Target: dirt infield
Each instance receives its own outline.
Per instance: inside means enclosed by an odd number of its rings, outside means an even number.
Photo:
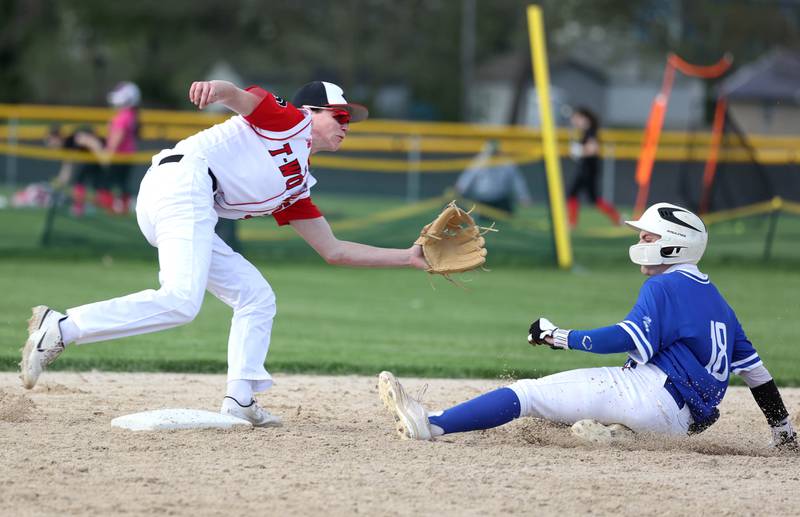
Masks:
[[[172,515],[470,515],[586,513],[624,515],[681,515],[708,513],[719,515],[796,515],[800,506],[800,455],[775,454],[766,447],[769,429],[746,388],[732,388],[721,407],[723,419],[703,435],[689,439],[657,440],[645,436],[613,445],[593,446],[578,442],[565,428],[528,418],[495,430],[449,436],[432,443],[399,441],[393,433],[393,422],[380,403],[374,378],[279,375],[276,386],[261,400],[285,419],[283,428],[227,431],[201,430],[136,433],[110,427],[112,417],[152,409],[181,407],[217,410],[225,378],[207,375],[91,373],[46,373],[35,390],[24,392],[14,373],[0,373],[0,507],[4,515]],[[423,399],[429,408],[442,408],[500,385],[496,381],[402,379],[413,394],[425,384],[429,385]],[[800,389],[784,389],[783,395],[794,414],[800,409]]]

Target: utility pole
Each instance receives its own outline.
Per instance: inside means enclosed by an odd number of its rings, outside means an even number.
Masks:
[[[472,115],[470,107],[470,99],[474,77],[475,52],[476,42],[476,0],[462,0],[461,49],[461,116],[463,121],[470,121]]]

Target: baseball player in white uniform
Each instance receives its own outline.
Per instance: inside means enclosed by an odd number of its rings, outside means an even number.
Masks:
[[[711,282],[696,266],[706,249],[707,231],[701,219],[688,210],[663,202],[650,207],[639,220],[625,223],[639,231],[639,243],[630,248],[630,258],[647,277],[634,307],[624,319],[615,325],[589,330],[562,330],[543,317],[531,323],[528,340],[532,345],[548,345],[554,349],[601,353],[628,352],[628,360],[623,367],[589,368],[563,372],[538,379],[524,379],[443,411],[429,413],[409,395],[389,371],[379,375],[379,391],[384,403],[394,415],[400,435],[406,438],[426,440],[442,434],[492,428],[526,415],[572,425],[574,434],[591,439],[608,437],[625,432],[648,432],[676,435],[697,434],[710,426],[720,417],[717,407],[726,392],[731,372],[740,375],[751,390],[772,431],[773,446],[797,449],[797,439],[789,415],[773,380],[729,305]]]
[[[228,82],[215,80],[192,83],[188,98],[201,109],[218,102],[238,114],[226,121],[198,133],[155,155],[140,187],[136,211],[138,223],[148,242],[158,249],[160,288],[68,309],[63,314],[45,306],[34,307],[21,363],[23,385],[32,389],[43,370],[59,356],[67,346],[103,341],[166,329],[191,322],[199,312],[206,289],[234,310],[228,345],[228,383],[221,411],[248,420],[257,426],[279,425],[280,419],[260,406],[252,395],[270,388],[273,379],[264,367],[276,308],[276,297],[270,285],[254,265],[233,250],[213,231],[218,218],[241,219],[271,215],[281,225],[289,225],[330,264],[367,267],[408,267],[427,268],[419,245],[403,249],[379,248],[337,239],[320,211],[312,201],[311,189],[316,182],[309,169],[309,157],[316,152],[338,150],[351,124],[368,118],[366,107],[347,102],[341,88],[332,83],[317,81],[303,85],[290,103],[256,86],[243,90]]]

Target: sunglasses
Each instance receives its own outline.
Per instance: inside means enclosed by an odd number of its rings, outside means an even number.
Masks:
[[[327,111],[331,112],[331,116],[341,125],[345,125],[350,123],[351,119],[351,114],[347,110],[336,108],[314,108],[315,111]]]

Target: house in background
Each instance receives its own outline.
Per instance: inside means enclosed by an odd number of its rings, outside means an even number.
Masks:
[[[719,93],[728,98],[730,115],[747,134],[782,134],[793,135],[800,134],[800,51],[792,51],[784,49],[776,49],[754,62],[743,66],[720,84]]]
[[[626,61],[624,65],[602,68],[572,56],[550,63],[551,98],[557,125],[566,127],[571,109],[578,106],[585,106],[597,112],[604,127],[645,127],[651,105],[661,86],[663,66],[656,65],[647,67],[634,59]],[[526,53],[500,55],[478,67],[470,91],[471,120],[475,122],[499,124],[506,124],[513,120],[522,125],[539,126],[538,102],[529,65],[524,62],[530,59]],[[701,80],[677,74],[664,124],[665,129],[685,130],[704,126],[705,86]],[[525,70],[525,78],[521,77],[520,70]]]
[[[648,62],[632,57],[604,67],[599,60],[592,62],[583,53],[580,58],[571,56],[553,60],[550,64],[551,96],[556,124],[562,127],[568,126],[570,109],[584,105],[598,114],[604,128],[644,128],[653,102],[661,87],[664,63]],[[752,63],[744,65],[720,83],[719,93],[727,96],[731,115],[748,134],[800,134],[800,52],[778,48]],[[540,127],[537,95],[533,85],[530,58],[527,53],[518,52],[494,56],[479,66],[468,89],[469,113],[464,121],[491,124],[517,124]],[[707,82],[676,73],[663,129],[680,131],[708,128],[709,117],[706,112]],[[435,109],[415,102],[407,85],[399,83],[381,85],[371,96],[373,112],[385,118],[435,120]],[[207,78],[223,78],[238,84],[250,84],[228,63],[220,60],[208,71]],[[367,98],[369,92],[363,91],[355,98]],[[211,110],[225,108],[210,106]],[[266,87],[275,86],[266,81]]]

